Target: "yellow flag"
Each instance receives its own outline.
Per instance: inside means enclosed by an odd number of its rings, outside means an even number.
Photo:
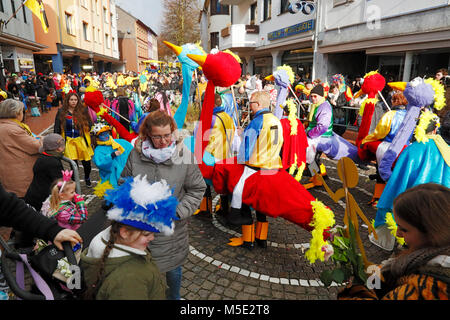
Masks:
[[[48,30],[49,26],[47,18],[42,0],[26,0],[24,4],[25,6],[29,8],[34,15],[41,21],[42,27],[45,33],[48,33]]]

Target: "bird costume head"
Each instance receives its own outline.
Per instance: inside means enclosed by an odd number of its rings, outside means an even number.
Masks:
[[[200,119],[201,130],[197,130],[195,140],[195,156],[198,162],[204,178],[210,178],[212,174],[212,168],[205,165],[202,161],[203,155],[209,140],[209,130],[211,127],[213,112],[215,105],[215,86],[228,87],[237,82],[241,75],[240,58],[231,52],[226,52],[218,51],[207,55],[201,55],[187,54],[188,57],[199,64],[202,68],[205,76],[208,80],[207,88],[206,89]]]
[[[285,104],[286,98],[288,94],[288,87],[294,83],[295,77],[294,73],[291,67],[287,65],[283,65],[278,67],[273,73],[274,74],[266,77],[265,76],[265,80],[273,81],[281,88],[278,92],[277,97],[276,106],[273,112],[275,116],[279,119],[281,119],[283,112],[282,106]]]
[[[195,44],[189,43],[185,44],[180,47],[167,41],[163,41],[166,46],[167,46],[174,52],[181,64],[182,68],[183,85],[182,90],[182,100],[174,115],[175,121],[179,129],[183,128],[187,112],[188,106],[190,89],[194,70],[198,68],[199,64],[195,61],[186,56],[189,54],[202,55],[206,54],[199,44]]]

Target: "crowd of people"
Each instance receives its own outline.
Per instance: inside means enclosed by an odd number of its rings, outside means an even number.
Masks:
[[[13,234],[25,246],[32,246],[32,238],[54,239],[59,248],[61,241],[82,242],[76,230],[90,219],[83,197],[76,192],[73,173],[62,168],[61,157],[65,156],[83,167],[85,186],[91,187],[92,160],[99,169],[101,180],[95,188],[98,195],[104,198],[102,209],[107,211],[112,226],[100,232],[82,254],[81,265],[86,271],[86,299],[180,299],[182,267],[189,253],[188,220],[198,209],[208,211],[211,185],[204,176],[205,168],[197,165],[193,152],[178,134],[174,114],[180,104],[183,80],[179,71],[163,73],[146,71],[139,74],[134,73],[28,74],[9,74],[6,86],[0,93],[0,183],[1,226],[1,236],[7,239]],[[360,145],[354,146],[342,137],[350,125],[359,128],[366,121],[359,108],[367,105],[367,92],[361,92],[365,80],[361,76],[350,82],[340,73],[327,80],[304,81],[297,75],[286,98],[296,104],[298,109],[277,105],[277,97],[281,89],[273,80],[261,79],[259,75],[245,74],[230,88],[237,107],[226,110],[224,94],[227,88],[216,88],[211,131],[206,150],[219,165],[216,170],[226,170],[221,161],[234,156],[245,168],[237,176],[233,191],[221,193],[220,212],[230,224],[242,226],[242,237],[235,240],[234,244],[252,249],[255,243],[263,248],[267,247],[268,216],[258,203],[249,206],[242,187],[265,170],[287,171],[300,182],[303,171],[313,179],[320,167],[320,154],[337,160],[345,156],[362,165],[359,149],[370,150],[376,156],[371,160],[378,161],[380,142],[392,142],[397,132],[393,127],[394,117],[406,117],[409,102],[403,93],[387,85],[379,93],[369,132]],[[404,276],[419,275],[405,284],[423,298],[448,298],[449,216],[449,176],[437,186],[424,178],[422,184],[398,196],[391,204],[400,232],[409,245],[398,261],[385,265],[389,289],[381,294],[356,286],[350,286],[340,293],[339,298],[408,299],[398,293],[406,285],[399,280]],[[24,121],[27,110],[35,117],[52,107],[58,107],[53,133],[42,137],[34,135]],[[440,132],[448,148],[450,122],[449,102],[426,127],[424,135],[432,139]],[[189,93],[189,102],[200,110],[206,100],[208,78],[200,71],[193,79]],[[432,260],[438,266],[437,256],[447,260],[444,275],[431,272],[421,273]],[[449,84],[446,70],[440,69],[434,78],[447,88]],[[416,287],[422,278],[439,287],[436,291]],[[90,98],[99,91],[103,98],[100,104],[91,105]],[[426,206],[415,196],[426,192],[430,206]],[[281,119],[274,114],[278,107],[284,107]],[[24,219],[20,221],[13,215],[19,208]],[[256,231],[254,225],[250,207],[256,210]],[[436,212],[434,223],[424,217]],[[389,129],[381,129],[384,123],[389,123]],[[442,151],[444,161],[448,161],[448,155]],[[147,198],[154,191],[153,199]]]

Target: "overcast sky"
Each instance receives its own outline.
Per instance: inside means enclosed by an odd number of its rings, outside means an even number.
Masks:
[[[159,35],[160,29],[160,23],[163,13],[163,9],[162,4],[163,0],[116,0],[116,5],[120,7],[134,16],[143,22]]]

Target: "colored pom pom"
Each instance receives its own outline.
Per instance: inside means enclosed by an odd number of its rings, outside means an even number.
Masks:
[[[85,93],[84,100],[85,104],[91,107],[98,107],[103,103],[104,99],[103,95],[101,91],[95,90],[97,91],[87,92]]]

